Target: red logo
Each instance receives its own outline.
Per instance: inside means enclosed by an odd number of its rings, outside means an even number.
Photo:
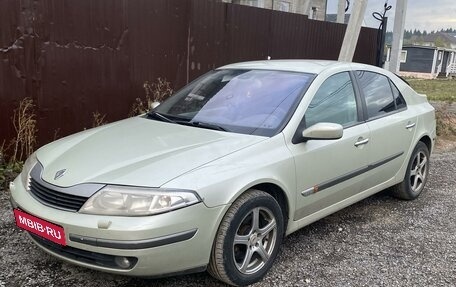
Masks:
[[[36,217],[17,209],[14,209],[14,213],[17,226],[22,229],[29,231],[53,242],[61,245],[66,246],[65,234],[63,227],[56,225]]]

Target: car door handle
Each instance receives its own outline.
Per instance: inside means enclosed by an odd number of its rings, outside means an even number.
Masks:
[[[369,139],[368,138],[364,139],[365,138],[359,138],[357,142],[353,145],[356,147],[367,144],[369,141]]]
[[[406,129],[410,129],[414,127],[416,124],[417,123],[410,123],[410,122],[406,125]]]

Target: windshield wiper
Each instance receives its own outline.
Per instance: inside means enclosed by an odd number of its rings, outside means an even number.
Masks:
[[[228,130],[218,125],[214,124],[196,121],[195,121],[173,120],[169,118],[162,114],[155,111],[149,111],[147,114],[148,117],[153,117],[162,121],[177,124],[185,125],[203,128],[222,131],[228,131]]]
[[[184,125],[192,126],[196,127],[209,129],[223,131],[228,131],[227,129],[215,124],[208,123],[196,121],[176,121],[176,123]]]
[[[190,123],[194,124],[193,125],[198,127],[210,129],[222,131],[228,131],[227,129],[215,124],[208,123],[196,121]]]
[[[147,114],[148,117],[154,117],[162,121],[171,123],[175,123],[177,122],[167,117],[162,114],[155,111],[149,111]]]

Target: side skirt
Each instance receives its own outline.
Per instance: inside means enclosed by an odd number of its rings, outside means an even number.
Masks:
[[[359,193],[344,200],[327,207],[314,213],[296,221],[290,220],[286,233],[288,235],[300,229],[301,228],[319,220],[346,207],[351,205],[366,198],[387,188],[392,186],[397,183],[395,178],[392,179]]]

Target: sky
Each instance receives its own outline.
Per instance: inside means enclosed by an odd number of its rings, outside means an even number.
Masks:
[[[406,30],[415,29],[429,31],[450,28],[456,29],[456,0],[407,0],[407,7],[405,27]],[[385,0],[369,0],[364,19],[366,27],[378,27],[379,22],[372,17],[372,12],[383,12],[384,8]],[[387,30],[391,31],[393,29],[396,0],[389,0],[387,4],[392,6],[392,9],[388,11],[386,16],[389,18]],[[327,0],[328,6],[328,13],[337,13],[337,4],[339,0]],[[350,0],[350,6],[353,6],[355,0]]]

